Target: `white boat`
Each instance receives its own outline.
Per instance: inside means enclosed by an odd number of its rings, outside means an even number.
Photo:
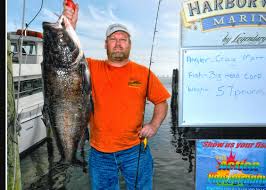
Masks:
[[[18,109],[17,113],[19,122],[21,127],[19,131],[18,139],[19,151],[20,154],[23,154],[33,149],[34,148],[46,139],[46,128],[42,120],[42,110],[44,101],[43,99],[42,84],[42,80],[41,63],[43,59],[42,52],[42,37],[39,35],[42,33],[27,33],[33,36],[23,36],[22,57],[22,61],[19,65],[18,53],[20,35],[19,30],[16,32],[9,32],[8,37],[11,42],[11,50],[13,53],[12,59],[13,63],[13,74],[14,88],[16,108],[18,103]],[[18,86],[20,86],[20,91],[18,97]]]

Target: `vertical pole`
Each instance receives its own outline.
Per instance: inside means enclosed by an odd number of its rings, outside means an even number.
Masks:
[[[21,73],[22,55],[23,37],[23,32],[26,32],[23,30],[24,28],[25,10],[25,0],[23,0],[23,4],[22,19],[22,25],[21,29],[22,29],[22,34],[20,38],[19,47],[19,68],[18,85],[17,103],[15,115],[14,128],[14,133],[13,137],[17,137],[17,132],[16,127],[17,129],[17,125],[18,119],[17,121],[18,109],[19,105],[20,87],[20,79]],[[20,170],[21,169],[17,168],[17,164],[16,163],[20,160],[17,160],[17,154],[19,154],[16,148],[14,148],[14,166],[13,177],[13,183],[12,190],[14,190],[17,181],[16,176],[17,178],[17,171],[21,172],[20,171]],[[18,143],[17,146],[18,148]]]
[[[17,114],[18,112],[19,101],[20,91],[20,82],[21,70],[22,58],[22,54],[23,38],[24,33],[23,35],[23,33],[27,31],[24,31],[24,27],[25,11],[25,0],[23,0],[23,6],[22,21],[22,28],[21,26],[22,33],[20,37],[19,46],[19,71],[18,86],[17,102],[16,111]]]

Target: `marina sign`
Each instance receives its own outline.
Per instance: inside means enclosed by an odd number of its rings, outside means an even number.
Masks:
[[[181,34],[181,46],[184,47],[219,46],[243,46],[266,45],[266,0],[184,0],[181,12],[182,21]]]
[[[201,27],[203,31],[224,27],[241,26],[266,26],[266,0],[214,0],[210,1],[206,0],[191,0],[189,1],[185,1],[183,5],[183,21],[184,25],[188,27],[195,22],[201,22]]]

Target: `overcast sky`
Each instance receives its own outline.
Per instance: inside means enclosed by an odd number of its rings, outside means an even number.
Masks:
[[[127,26],[131,33],[132,37],[132,42],[131,59],[148,67],[150,60],[153,33],[159,0],[76,0],[80,7],[79,14],[79,18],[76,30],[81,42],[86,57],[91,57],[95,58],[106,59],[106,52],[104,48],[105,32],[109,24],[116,23],[121,23]],[[178,67],[179,58],[178,55],[180,40],[179,38],[180,34],[180,18],[179,14],[180,8],[180,0],[162,0],[161,2],[157,27],[158,33],[156,33],[153,55],[153,62],[151,68],[154,73],[158,75],[172,75],[172,70]],[[63,5],[62,4],[63,0],[43,0],[43,6],[40,13],[28,28],[31,30],[36,30],[42,32],[42,21],[56,22],[58,18],[54,13],[61,14]],[[7,0],[7,32],[14,31],[22,27],[23,4],[23,0]],[[29,23],[41,7],[42,0],[25,0],[25,23]]]

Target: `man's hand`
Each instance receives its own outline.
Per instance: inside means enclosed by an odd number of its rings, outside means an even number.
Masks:
[[[164,101],[160,103],[155,105],[152,119],[148,124],[144,124],[143,128],[140,130],[139,134],[140,138],[146,138],[144,137],[150,138],[154,136],[157,132],[167,113],[168,107],[167,101]]]
[[[156,134],[159,127],[152,125],[154,124],[149,123],[148,124],[144,124],[143,128],[140,130],[139,137],[142,138],[146,138],[144,137],[150,138],[154,136],[156,135],[154,134]]]
[[[74,10],[71,8],[67,6],[65,6],[67,0],[64,0],[63,5],[64,9],[63,11],[63,15],[65,15],[68,19],[74,29],[76,28],[76,24],[78,19],[78,15],[79,7],[77,3],[75,4],[76,6],[75,10]]]

